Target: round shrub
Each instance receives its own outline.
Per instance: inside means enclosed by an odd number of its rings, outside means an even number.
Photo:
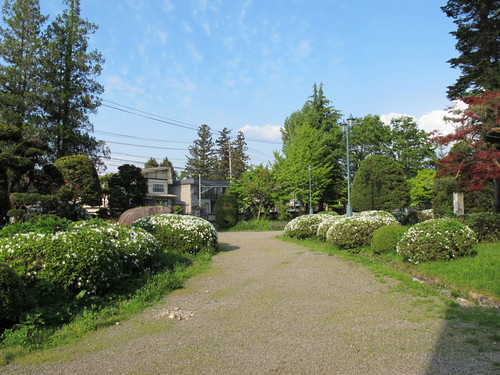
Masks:
[[[451,259],[475,254],[475,246],[477,242],[476,235],[469,227],[455,220],[441,219],[434,219],[417,224],[409,229],[404,235],[397,246],[397,252],[410,262],[416,264],[423,261],[429,261],[447,259]]]
[[[379,228],[386,225],[398,225],[398,221],[389,213],[382,211],[367,211],[355,215],[351,217],[345,217],[333,223],[327,233],[327,241],[340,248],[351,249],[365,245],[370,245],[374,231]]]
[[[72,227],[77,230],[81,228],[93,228],[98,230],[108,236],[116,250],[120,255],[120,263],[122,267],[122,277],[127,277],[158,269],[160,265],[160,258],[161,250],[154,236],[142,228],[136,227],[131,227],[114,223],[109,223],[99,219],[74,223]]]
[[[394,251],[398,243],[408,228],[400,225],[386,225],[375,230],[373,234],[371,245],[371,249],[375,254],[379,254]]]
[[[52,215],[41,215],[41,216],[33,218],[27,221],[14,224],[7,225],[0,230],[0,237],[10,237],[17,233],[26,233],[33,232],[45,234],[52,234],[58,231],[62,231],[67,230],[72,222],[69,220]]]
[[[428,209],[428,210],[417,211],[418,221],[421,222],[434,219],[434,214],[432,209]]]
[[[318,225],[317,234],[318,238],[319,236],[324,242],[326,239],[327,233],[332,224],[345,216],[336,215],[338,216],[330,215],[325,215],[322,222]]]
[[[24,285],[20,277],[6,265],[0,263],[0,328],[4,328],[11,323],[17,320],[26,307],[26,303],[27,297]]]
[[[470,228],[476,232],[479,241],[484,242],[491,242],[500,241],[500,214],[491,212],[484,212],[482,213],[476,213],[472,214],[466,218],[465,222]]]
[[[324,219],[329,217],[329,215],[324,215],[311,214],[307,215],[303,215],[296,218],[287,223],[287,224],[284,228],[283,234],[288,237],[297,238],[305,238],[315,236],[319,225]]]
[[[138,220],[133,223],[134,227],[142,228],[151,233],[156,239],[160,247],[166,250],[174,250],[187,253],[194,254],[203,249],[207,249],[213,251],[217,246],[217,232],[211,223],[199,217],[173,214],[162,214],[146,217]]]

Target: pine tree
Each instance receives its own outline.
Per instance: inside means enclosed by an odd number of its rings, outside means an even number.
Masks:
[[[221,131],[219,132],[219,136],[215,142],[217,146],[217,163],[214,178],[218,180],[228,180],[232,178],[232,148],[231,137],[230,135],[231,131],[226,127]]]
[[[174,181],[178,179],[178,176],[172,163],[168,158],[166,155],[160,164],[160,166],[165,167],[170,167],[172,175],[172,178]]]
[[[214,177],[216,157],[215,156],[214,144],[210,127],[203,123],[198,130],[198,139],[195,140],[193,145],[188,148],[190,154],[187,158],[186,167],[186,176],[192,178],[198,178],[199,174],[203,179],[210,179]]]
[[[46,33],[47,46],[44,58],[44,65],[45,81],[48,87],[47,94],[43,103],[51,149],[55,158],[69,155],[80,154],[89,156],[95,163],[100,163],[99,155],[106,155],[108,151],[104,144],[98,141],[88,133],[93,132],[93,126],[89,118],[89,114],[95,114],[101,103],[100,95],[104,92],[103,86],[96,81],[96,77],[100,75],[104,60],[98,51],[89,51],[89,37],[97,30],[97,26],[81,17],[80,8],[80,0],[64,0],[67,7],[48,27]]]
[[[43,91],[40,64],[41,66],[42,42],[42,29],[47,17],[41,14],[38,0],[6,0],[2,9],[4,26],[0,28],[0,59],[2,63],[0,67],[0,119],[5,125],[15,126],[21,130],[23,137],[35,134],[41,125],[40,116],[40,102]]]
[[[159,167],[159,165],[156,159],[152,157],[150,157],[146,162],[144,166],[144,168],[154,168]]]
[[[248,163],[249,157],[247,153],[248,148],[246,142],[244,134],[242,131],[238,131],[236,139],[233,146],[231,154],[232,158],[232,175],[233,179],[239,179],[248,168]]]
[[[450,32],[457,38],[456,49],[461,55],[448,61],[453,68],[459,68],[462,73],[455,84],[448,87],[448,98],[457,99],[466,96],[468,92],[477,93],[486,90],[498,90],[500,86],[500,64],[499,60],[500,48],[499,27],[500,29],[499,0],[448,0],[447,4],[441,8],[449,18],[453,18],[457,27],[456,31]]]

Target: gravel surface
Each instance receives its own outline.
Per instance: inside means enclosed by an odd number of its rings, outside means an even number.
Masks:
[[[184,288],[169,295],[154,307],[120,324],[87,336],[77,343],[35,355],[32,364],[13,364],[0,369],[1,374],[290,374],[478,374],[496,374],[500,368],[491,363],[500,360],[497,352],[477,352],[472,345],[459,344],[444,319],[445,308],[439,300],[415,296],[397,291],[397,281],[377,277],[363,266],[340,260],[334,256],[311,252],[302,247],[275,239],[276,232],[246,233],[221,233],[219,239],[225,250],[215,256],[210,270],[189,280]]]

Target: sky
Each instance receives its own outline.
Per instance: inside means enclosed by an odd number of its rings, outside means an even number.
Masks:
[[[441,119],[452,104],[446,97],[446,89],[459,77],[459,71],[450,67],[446,60],[457,56],[454,37],[448,33],[456,28],[440,9],[447,1],[423,0],[414,1],[384,0],[82,0],[82,16],[100,27],[90,38],[91,48],[100,51],[106,61],[98,81],[104,86],[103,105],[91,118],[96,138],[106,141],[111,151],[107,172],[116,172],[118,166],[127,163],[141,166],[150,156],[160,161],[167,155],[179,172],[184,167],[189,146],[197,137],[197,127],[207,123],[216,137],[225,126],[235,135],[240,129],[245,133],[251,164],[266,164],[274,159],[273,152],[281,150],[280,129],[288,115],[301,108],[311,94],[313,83],[323,83],[325,95],[344,116],[362,117],[369,114],[378,115],[386,121],[403,114],[413,116],[423,130],[448,132],[453,129]],[[60,0],[40,0],[42,13],[50,15],[51,21],[63,7]]]

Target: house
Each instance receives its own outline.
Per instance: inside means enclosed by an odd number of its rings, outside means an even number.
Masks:
[[[229,187],[229,183],[225,181],[198,179],[185,179],[178,181],[174,181],[170,190],[176,197],[173,202],[173,204],[183,207],[185,213],[202,217],[210,221],[215,221],[215,206],[219,197],[224,194]],[[199,198],[201,192],[201,201]]]
[[[169,187],[171,187],[173,183],[171,167],[157,167],[155,168],[146,168],[141,171],[147,182],[148,190],[145,203],[148,206],[160,205],[171,206],[173,205],[173,201],[177,196],[169,193]]]

